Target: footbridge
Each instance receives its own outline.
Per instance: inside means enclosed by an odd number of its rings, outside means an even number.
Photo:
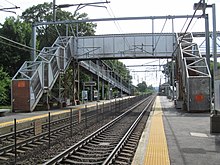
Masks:
[[[210,99],[211,95],[210,90],[211,78],[206,59],[201,54],[196,43],[194,43],[192,33],[171,33],[143,34],[123,34],[91,36],[80,37],[66,36],[58,37],[52,46],[43,48],[34,61],[26,61],[12,79],[12,103],[14,111],[33,111],[41,99],[46,96],[46,99],[48,106],[50,98],[55,98],[50,95],[56,81],[61,81],[68,68],[72,67],[73,73],[73,85],[72,89],[73,95],[71,99],[70,96],[63,94],[59,85],[57,101],[61,103],[67,101],[67,99],[72,100],[72,104],[75,104],[75,101],[80,99],[79,93],[81,92],[80,87],[80,78],[79,67],[81,67],[85,70],[94,75],[96,81],[102,81],[102,93],[104,93],[104,84],[108,83],[109,91],[111,87],[115,87],[121,91],[121,93],[130,94],[130,85],[126,82],[113,70],[104,63],[101,59],[126,59],[149,58],[170,58],[176,61],[176,76],[178,99],[178,104],[184,105],[189,111],[194,110],[201,110],[210,108]],[[202,83],[198,89],[197,85],[200,82]],[[70,88],[67,84],[66,88]],[[98,90],[101,88],[98,85]]]
[[[137,34],[114,34],[110,35],[86,36],[80,37],[77,39],[78,49],[75,58],[80,60],[97,59],[128,59],[149,58],[172,58],[174,48],[173,44],[176,42],[176,38],[175,34],[169,33],[143,33]]]
[[[110,98],[111,89],[115,88],[122,94],[131,94],[131,85],[121,76],[114,69],[109,67],[103,60],[116,59],[136,59],[141,58],[146,59],[153,58],[159,59],[163,58],[172,59],[172,86],[176,86],[177,91],[176,102],[177,108],[184,108],[189,111],[197,111],[210,110],[211,90],[211,77],[207,61],[210,57],[210,48],[206,44],[206,53],[200,51],[200,46],[195,41],[194,37],[205,37],[208,44],[209,37],[216,38],[216,28],[212,33],[208,31],[192,33],[188,32],[176,33],[174,30],[174,21],[177,19],[201,18],[201,15],[193,15],[172,16],[167,16],[128,17],[114,18],[91,19],[44,22],[35,23],[33,27],[33,35],[36,39],[36,27],[41,25],[74,24],[76,27],[76,34],[69,36],[67,31],[67,36],[59,36],[52,46],[43,48],[37,56],[34,50],[33,54],[34,56],[33,61],[26,61],[18,71],[12,80],[12,105],[13,111],[33,111],[40,102],[46,102],[49,109],[50,100],[55,100],[62,105],[63,102],[73,104],[80,100],[80,95],[84,86],[80,79],[80,68],[92,75],[90,82],[96,82],[96,87],[98,91],[98,97],[106,98]],[[150,33],[110,34],[106,35],[80,36],[77,28],[79,24],[88,22],[123,21],[129,20],[135,21],[138,20],[149,20],[152,28]],[[154,32],[155,20],[165,20],[164,25],[160,33]],[[166,33],[163,31],[167,21],[171,23],[171,33]],[[72,81],[67,83],[66,74],[70,69]],[[36,49],[36,40],[33,39],[33,48]],[[70,93],[64,90],[68,88],[72,89]],[[108,96],[104,96],[105,90],[107,90]],[[208,17],[206,17],[206,26]],[[57,81],[59,85],[55,86]]]

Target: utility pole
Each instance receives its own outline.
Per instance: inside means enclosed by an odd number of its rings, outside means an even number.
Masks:
[[[53,20],[55,23],[56,19],[56,0],[53,0]]]

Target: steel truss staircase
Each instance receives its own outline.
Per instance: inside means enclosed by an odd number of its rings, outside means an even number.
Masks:
[[[178,94],[177,99],[177,106],[178,108],[179,104],[183,104],[183,108],[184,108],[188,111],[205,111],[210,110],[211,104],[210,106],[211,90],[211,77],[209,69],[205,58],[201,56],[197,44],[193,42],[193,37],[191,33],[178,33],[177,36],[177,44],[179,44],[177,52],[177,73],[178,77],[177,82],[179,89],[177,93]]]
[[[76,44],[76,40],[70,36],[61,36],[63,37],[58,37],[54,43],[51,47],[46,47],[41,50],[37,57],[34,61],[26,61],[21,67],[15,75],[12,80],[12,107],[13,111],[24,111],[28,112],[33,111],[44,93],[46,93],[52,89],[59,76],[65,74],[65,73],[74,57],[76,48],[74,48]],[[94,74],[99,74],[99,77],[127,93],[129,93],[128,89],[122,82],[122,80],[117,80],[100,70],[98,66],[90,61],[81,61],[80,64],[83,67],[87,69]]]
[[[99,75],[101,79],[105,80],[105,81],[110,83],[112,86],[117,88],[125,92],[126,93],[130,93],[129,87],[127,83],[122,80],[119,76],[120,75],[118,75],[114,73],[114,74],[112,73],[113,71],[103,68],[91,61],[82,61],[81,60],[80,65],[85,68],[91,72],[96,75]]]

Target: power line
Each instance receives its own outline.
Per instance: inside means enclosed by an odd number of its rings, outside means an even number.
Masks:
[[[108,8],[106,8],[106,9],[110,16],[111,18],[113,16],[114,18],[116,18],[115,14],[114,13],[110,5],[108,4],[108,7],[109,7],[110,11],[108,10]],[[123,33],[123,31],[122,28],[120,27],[120,24],[117,21],[114,21],[114,23],[116,27],[120,33]],[[111,13],[110,13],[111,10]],[[112,13],[112,14],[111,13]]]
[[[111,17],[116,18],[116,17],[110,5],[111,4],[107,4],[110,10],[110,11],[109,11],[107,7],[106,9],[107,11],[110,16]],[[119,33],[123,33],[123,31],[119,23],[120,22],[113,20],[115,21],[113,21],[116,27],[119,32]],[[125,38],[126,45],[130,48],[130,45],[127,39]],[[111,13],[110,12],[111,11]]]
[[[179,42],[179,43],[176,47],[172,54],[172,57],[176,51],[180,45],[180,44],[183,40],[190,26],[190,23],[191,25],[193,18],[194,20],[195,15],[201,4],[202,0],[199,1],[199,6],[198,4],[191,18],[185,31],[183,35],[183,36]]]
[[[186,21],[184,23],[182,28],[180,32],[182,33],[183,30],[188,20],[188,18],[186,18]]]
[[[16,12],[10,10],[13,9],[19,9],[21,8],[11,2],[7,0],[5,0],[6,2],[14,6],[14,7],[5,8],[1,8],[0,11],[9,12],[16,14]]]
[[[8,43],[5,42],[0,40],[0,43],[13,47],[18,49],[23,50],[30,52],[30,50],[25,48],[19,47],[15,45]]]
[[[17,7],[17,5],[16,5],[11,2],[7,0],[5,0],[5,1],[14,6]]]
[[[33,48],[26,45],[20,43],[12,40],[0,35],[0,38],[4,40],[8,41],[12,43],[20,46],[25,48],[29,50],[33,50],[39,52],[41,51],[38,50]]]
[[[161,35],[160,35],[157,40],[154,50],[155,51],[159,42]],[[160,33],[162,33],[165,27],[167,20],[168,19],[166,19]]]

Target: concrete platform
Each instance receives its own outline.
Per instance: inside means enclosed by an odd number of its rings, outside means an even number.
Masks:
[[[48,121],[48,113],[50,112],[51,117],[51,121],[57,119],[57,118],[61,118],[69,116],[71,107],[73,110],[78,110],[86,107],[90,110],[95,109],[97,104],[102,106],[104,102],[104,104],[109,104],[107,103],[118,101],[118,100],[131,98],[133,96],[129,96],[127,97],[120,98],[109,100],[101,100],[98,102],[96,101],[92,102],[88,102],[84,104],[73,106],[69,106],[62,109],[53,110],[35,111],[27,113],[28,112],[23,112],[17,113],[19,112],[13,113],[14,112],[7,113],[3,116],[0,117],[0,135],[11,132],[13,131],[14,123],[14,119],[16,119],[17,127],[18,130],[26,128],[34,125],[34,123],[33,122],[39,119],[40,119],[42,123],[44,123]]]
[[[210,115],[208,112],[202,113],[189,113],[180,109],[175,109],[174,103],[166,98],[166,96],[158,96],[159,99],[156,100],[157,106],[154,106],[154,112],[151,113],[150,119],[146,125],[146,127],[141,139],[135,156],[132,164],[135,165],[151,164],[149,165],[159,164],[164,165],[168,164],[175,165],[220,165],[220,134],[210,134]],[[154,117],[158,118],[158,102],[160,102],[162,110],[160,114],[162,117],[163,125],[158,121],[153,123]],[[153,139],[153,144],[150,140],[152,135],[156,133],[151,131],[154,124],[164,129],[164,131],[156,131],[157,135]],[[149,148],[155,152],[149,154]],[[166,145],[161,145],[161,141],[166,143]],[[168,148],[168,155],[166,155],[166,151]],[[163,139],[163,133],[166,136]]]

